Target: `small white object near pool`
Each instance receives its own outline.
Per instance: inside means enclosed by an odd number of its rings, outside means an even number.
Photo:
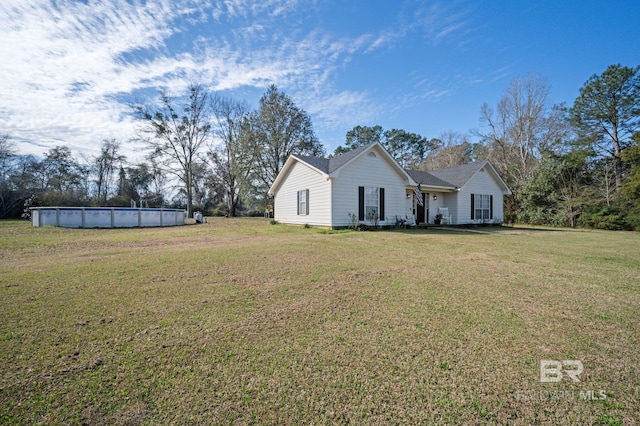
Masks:
[[[32,226],[54,226],[72,228],[108,228],[131,227],[159,227],[184,225],[185,209],[145,208],[103,207],[35,207],[30,209]]]

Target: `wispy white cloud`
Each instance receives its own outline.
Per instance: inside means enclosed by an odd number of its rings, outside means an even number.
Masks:
[[[146,89],[165,88],[178,94],[190,81],[208,82],[213,90],[229,90],[244,86],[265,87],[273,82],[301,90],[304,81],[317,88],[325,84],[336,61],[342,60],[367,43],[367,39],[341,40],[311,30],[290,35],[284,30],[277,30],[272,20],[292,12],[298,5],[298,0],[273,0],[258,2],[243,0],[203,1],[195,0],[178,3],[167,0],[129,1],[124,0],[106,1],[91,0],[87,3],[72,1],[32,2],[21,0],[5,0],[0,5],[0,21],[6,29],[0,49],[0,55],[11,60],[0,62],[0,72],[4,77],[0,85],[4,105],[0,113],[0,126],[17,140],[40,146],[51,146],[62,142],[77,150],[97,149],[101,139],[114,137],[123,140],[135,135],[128,105],[120,101],[128,95]],[[215,27],[195,38],[185,51],[172,52],[168,42],[172,36],[191,30],[188,25],[205,20],[207,16],[229,19],[236,17],[258,18],[245,26],[241,36],[219,36]],[[215,26],[215,21],[209,21],[204,28]]]
[[[261,1],[247,0],[216,0],[212,6],[212,15],[217,21],[223,17],[233,18],[240,17],[244,18],[265,15],[275,17],[285,15],[294,10],[299,6],[300,0],[265,0]]]
[[[416,9],[414,13],[415,22],[418,27],[426,36],[429,40],[435,44],[440,43],[447,39],[451,39],[458,36],[468,36],[470,33],[470,16],[473,10],[464,4],[459,2],[434,2],[425,7]]]
[[[513,76],[512,69],[512,65],[507,65],[494,70],[488,73],[488,77],[492,83],[493,82],[494,82],[502,80],[510,76]]]
[[[0,117],[0,126],[17,140],[47,146],[62,142],[78,150],[98,146],[101,139],[114,137],[125,140],[131,136],[131,122],[127,117],[127,106],[114,101],[114,96],[144,87],[175,64],[162,70],[149,66],[149,62],[129,62],[123,57],[133,52],[152,51],[159,54],[164,47],[163,41],[177,30],[170,25],[174,16],[191,13],[195,2],[176,10],[169,1],[148,2],[143,5],[122,0],[110,2],[91,1],[87,4],[73,1],[49,2],[8,1],[0,3],[0,21],[5,29],[0,47],[0,55],[10,60],[0,62],[0,72],[4,77],[0,85],[5,110]]]
[[[459,83],[458,79],[452,76],[439,74],[431,75],[412,73],[410,76],[410,81],[415,89],[411,97],[414,102],[418,100],[431,102],[436,101],[440,98],[450,95],[453,87]]]
[[[162,87],[175,95],[181,93],[190,82],[206,83],[213,90],[232,90],[244,87],[264,88],[273,83],[292,93],[297,101],[314,116],[315,123],[329,129],[344,128],[374,120],[385,113],[386,106],[376,103],[369,92],[335,87],[336,75],[355,57],[392,47],[411,31],[426,31],[436,41],[462,32],[466,25],[463,15],[445,19],[445,10],[434,7],[424,10],[407,22],[348,36],[320,30],[310,23],[309,3],[298,0],[187,0],[179,2],[168,0],[89,0],[85,2],[70,0],[3,0],[0,4],[0,24],[4,27],[0,55],[7,59],[0,62],[0,131],[24,143],[20,150],[41,153],[43,148],[62,143],[87,154],[95,153],[102,139],[114,138],[125,141],[135,135],[135,126],[126,100],[138,95],[147,95]],[[423,86],[422,96],[445,96],[438,88]]]
[[[367,93],[346,90],[331,95],[319,100],[312,104],[309,112],[317,116],[327,126],[331,128],[343,128],[345,124],[352,123],[351,127],[361,123],[367,123],[383,112],[378,108],[376,104]]]

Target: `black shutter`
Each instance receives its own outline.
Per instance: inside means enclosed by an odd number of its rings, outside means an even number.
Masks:
[[[475,208],[474,199],[474,195],[472,192],[471,197],[471,220],[474,220]]]
[[[306,211],[305,213],[308,217],[309,213],[309,189],[307,189],[305,190],[306,194]]]
[[[493,217],[493,195],[490,195],[490,218],[492,221]]]
[[[300,215],[300,191],[297,191],[296,206],[297,204],[297,215]]]
[[[379,210],[380,214],[379,215],[379,219],[382,221],[386,220],[385,219],[385,193],[384,188],[379,188],[379,205],[380,203]]]
[[[358,217],[361,222],[365,219],[365,189],[362,185],[359,188],[359,210]]]

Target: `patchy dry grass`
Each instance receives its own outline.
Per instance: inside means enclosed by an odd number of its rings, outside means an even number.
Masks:
[[[327,233],[320,230],[271,225],[265,220],[219,219],[205,225],[171,228],[100,230],[33,228],[22,222],[0,222],[0,423],[31,424],[300,424],[478,424],[634,424],[640,422],[640,244],[639,234],[524,228],[503,230],[491,235],[433,230]],[[539,360],[581,360],[585,366],[579,382],[539,383]]]

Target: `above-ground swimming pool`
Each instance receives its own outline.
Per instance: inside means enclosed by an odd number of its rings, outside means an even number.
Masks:
[[[146,208],[102,207],[33,207],[31,211],[31,220],[32,226],[55,226],[71,228],[108,228],[131,227],[155,227],[184,225],[185,215],[185,210],[180,209]]]

